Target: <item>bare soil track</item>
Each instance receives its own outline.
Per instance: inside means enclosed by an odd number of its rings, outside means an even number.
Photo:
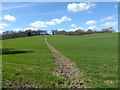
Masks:
[[[76,66],[74,62],[71,61],[59,52],[51,45],[47,42],[47,36],[45,36],[45,41],[48,47],[52,53],[55,58],[55,62],[59,67],[59,68],[58,72],[53,72],[56,74],[61,74],[66,81],[68,81],[67,86],[66,84],[66,88],[70,88],[74,87],[79,88],[83,88],[87,87],[85,86],[83,81],[78,79],[80,79],[80,78],[83,74]]]

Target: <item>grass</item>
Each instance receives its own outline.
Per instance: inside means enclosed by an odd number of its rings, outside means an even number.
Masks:
[[[55,69],[59,68],[54,64],[54,59],[44,40],[44,36],[35,36],[33,37],[28,37],[12,39],[4,40],[2,42],[3,47],[2,48],[3,52],[2,59],[2,79],[5,80],[16,81],[30,85],[34,85],[37,87],[44,88],[48,88],[61,87],[60,85],[56,86],[54,84],[59,82],[59,81],[63,80],[62,78],[52,75],[52,73]],[[3,83],[3,87],[5,88],[10,87],[8,83]]]
[[[48,42],[52,45],[59,51],[68,58],[72,61],[76,63],[77,67],[83,72],[84,72],[84,74],[81,79],[83,79],[84,80],[87,87],[98,88],[117,88],[118,86],[118,41],[118,35],[115,33],[106,33],[102,34],[95,34],[76,36],[70,36],[58,35],[48,36]]]

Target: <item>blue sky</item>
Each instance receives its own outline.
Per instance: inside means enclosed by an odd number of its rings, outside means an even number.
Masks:
[[[0,20],[2,21],[0,24],[0,32],[2,32],[8,30],[12,30],[16,31],[28,29],[36,29],[34,30],[40,29],[49,31],[52,29],[56,29],[61,30],[63,29],[67,31],[73,31],[79,28],[85,30],[90,29],[99,30],[104,28],[113,27],[117,32],[118,12],[117,2],[93,2],[89,3],[71,2],[44,2],[46,3],[40,2],[31,3],[29,2],[9,2],[5,3],[6,2],[2,3],[2,7],[1,12],[2,10],[2,16],[0,16]]]

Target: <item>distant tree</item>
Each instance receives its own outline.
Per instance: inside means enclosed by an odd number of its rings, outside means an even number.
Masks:
[[[51,31],[53,36],[55,34],[53,28]]]
[[[31,36],[31,32],[28,32],[28,36]]]
[[[52,29],[51,31],[54,36],[58,31],[59,30],[56,30]]]
[[[109,32],[114,32],[114,31],[113,27],[109,27]]]
[[[88,29],[87,32],[93,32],[93,30],[92,29]]]
[[[25,37],[29,36],[42,35],[46,34],[47,36],[47,31],[43,30],[37,30],[39,31],[28,29],[30,30],[16,32],[12,31],[7,31],[3,32],[2,37],[3,40],[6,39],[14,38]],[[0,39],[1,39],[1,38],[0,37]]]
[[[104,33],[112,33],[114,31],[113,27],[109,27],[109,28],[104,29],[103,28],[101,32]]]

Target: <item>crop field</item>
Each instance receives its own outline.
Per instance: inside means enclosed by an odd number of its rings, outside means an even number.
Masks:
[[[55,64],[54,62],[54,58],[51,53],[47,47],[47,46],[44,40],[44,36],[37,36],[33,37],[30,37],[20,38],[4,40],[2,41],[3,47],[2,66],[2,79],[4,80],[3,85],[4,88],[9,87],[17,88],[22,87],[23,87],[21,83],[24,83],[28,85],[25,87],[38,87],[42,88],[53,87],[60,87],[60,85],[58,86],[54,86],[53,84],[63,80],[62,78],[57,77],[53,75],[52,74],[53,71],[58,68]],[[13,85],[13,84],[17,84],[18,85]]]
[[[75,64],[79,70],[83,72],[83,74],[81,78],[79,78],[79,79],[84,81],[85,85],[89,88],[117,88],[118,86],[118,34],[116,33],[104,33],[102,34],[94,34],[75,36],[55,35],[48,35],[47,38],[49,44],[50,44],[66,57],[73,62],[75,62]],[[57,70],[59,67],[55,64],[55,60],[54,57],[51,52],[47,46],[45,42],[45,37],[44,35],[42,36],[37,36],[27,37],[12,39],[3,40],[2,43],[2,74],[3,86],[4,88],[8,87],[12,87],[17,88],[15,87],[20,87],[24,84],[26,84],[26,87],[30,87],[51,88],[59,88],[63,87],[60,83],[66,81],[62,78],[64,77],[53,75],[53,72]],[[17,86],[12,84],[17,83]]]
[[[98,88],[114,88],[118,87],[118,35],[115,33],[106,33],[102,34],[95,34],[76,36],[69,36],[57,35],[53,35],[46,37],[48,38],[48,42],[60,52],[65,56],[71,60],[71,61],[75,62],[77,66],[84,74],[81,79],[83,79],[87,87]]]

